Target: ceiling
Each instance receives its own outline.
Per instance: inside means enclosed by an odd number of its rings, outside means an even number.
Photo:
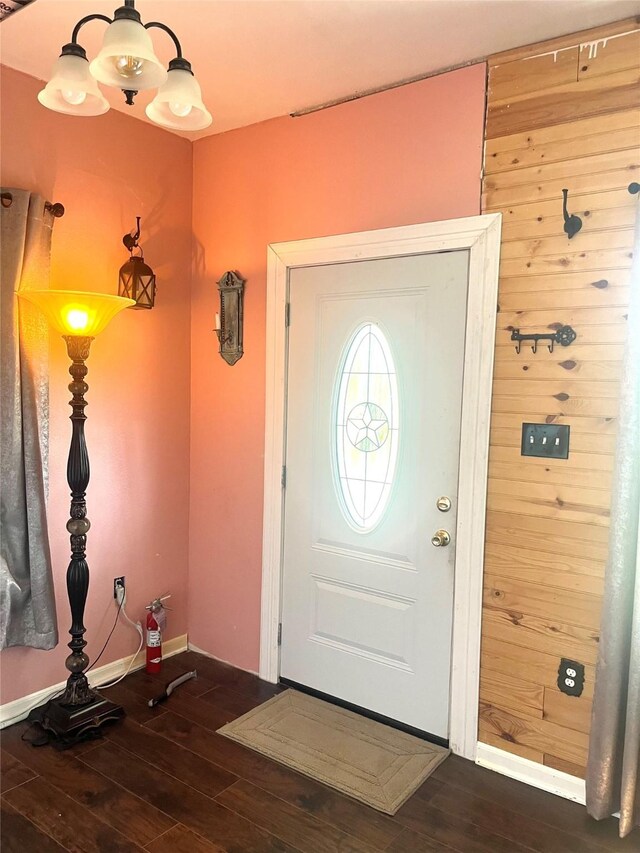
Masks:
[[[580,30],[640,13],[640,0],[139,0],[136,5],[144,22],[159,19],[175,31],[202,87],[204,100],[214,118],[213,125],[200,133],[181,134],[193,139],[272,118],[403,81],[486,56],[497,51]],[[37,0],[4,20],[0,28],[2,63],[46,81],[62,45],[70,40],[72,28],[79,18],[94,12],[111,16],[117,0]],[[126,106],[119,92],[104,91],[113,107],[145,121],[144,107],[154,93],[140,93],[133,108]],[[80,41],[91,59],[99,49],[105,25],[97,20],[82,29]],[[153,39],[158,56],[167,63],[173,56],[170,39],[159,30],[153,30]]]

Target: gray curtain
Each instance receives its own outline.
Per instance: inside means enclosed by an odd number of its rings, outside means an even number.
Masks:
[[[600,646],[597,667],[586,784],[587,808],[592,817],[600,819],[620,810],[620,837],[627,835],[640,820],[640,546],[639,537],[640,515],[640,211],[637,217],[635,248],[631,280],[631,301],[628,318],[628,333],[623,370],[612,505],[608,563],[606,571]]]
[[[46,517],[46,466],[48,443],[48,379],[47,360],[48,334],[46,323],[37,309],[17,299],[15,293],[24,288],[48,288],[52,221],[52,215],[45,211],[43,198],[20,189],[2,188],[1,214],[1,288],[0,449],[2,457],[2,478],[0,493],[0,647],[21,646],[50,649],[58,643],[57,625]]]

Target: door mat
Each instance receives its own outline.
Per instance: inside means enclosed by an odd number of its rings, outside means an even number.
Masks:
[[[305,694],[289,689],[219,729],[219,733],[274,760],[363,802],[380,811],[392,816],[448,755],[449,750]]]

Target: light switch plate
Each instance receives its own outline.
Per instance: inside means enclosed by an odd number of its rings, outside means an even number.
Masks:
[[[562,459],[567,459],[569,454],[569,439],[570,429],[569,425],[523,423],[522,430],[521,455],[528,456]]]

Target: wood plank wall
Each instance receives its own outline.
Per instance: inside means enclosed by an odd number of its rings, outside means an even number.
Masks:
[[[609,522],[610,488],[637,200],[626,188],[631,181],[640,180],[640,21],[633,19],[490,57],[482,212],[503,212],[503,226],[489,477],[479,740],[580,777],[585,773]],[[566,423],[571,425],[570,456],[565,462],[520,456],[522,422]],[[571,324],[579,336],[574,344],[550,353],[542,345],[535,356],[527,346],[517,355],[509,338],[514,326],[530,332],[553,330],[557,324]],[[555,685],[561,656],[585,663],[586,683],[581,698],[564,696]],[[569,188],[569,211],[583,217],[583,229],[570,241],[563,232],[562,188]]]

